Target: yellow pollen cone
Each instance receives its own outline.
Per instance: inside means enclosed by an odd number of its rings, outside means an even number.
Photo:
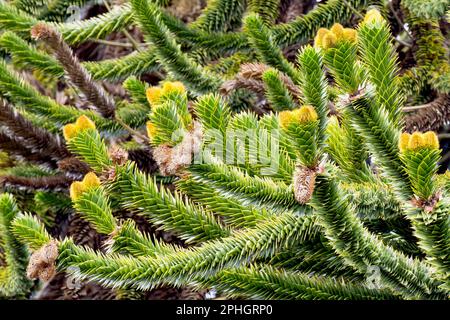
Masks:
[[[328,49],[333,47],[336,43],[337,42],[337,38],[335,34],[331,32],[329,32],[323,37],[322,42],[322,46],[324,49]]]
[[[366,14],[364,18],[364,23],[374,23],[383,21],[383,18],[380,12],[376,9],[370,9]]]
[[[86,190],[92,188],[94,188],[100,186],[101,183],[100,180],[94,172],[88,172],[90,173],[86,174],[82,181],[82,183],[85,191]]]
[[[86,116],[85,115],[81,115],[76,121],[75,124],[77,131],[85,129],[95,129],[95,123]]]
[[[162,96],[162,89],[159,87],[151,87],[146,90],[146,94],[147,100],[151,106],[154,106],[158,104],[161,96]]]
[[[423,134],[424,142],[425,146],[430,147],[433,149],[439,149],[439,141],[437,136],[434,131],[429,131]]]
[[[357,42],[357,31],[353,29],[347,28],[345,28],[343,32],[343,39],[354,43]]]
[[[76,135],[77,128],[76,128],[75,124],[70,123],[70,124],[65,125],[63,128],[63,135],[66,141],[70,140],[72,138]]]
[[[76,181],[72,183],[70,187],[70,197],[72,200],[76,200],[83,192],[83,183],[79,181]]]
[[[154,124],[149,121],[149,122],[146,123],[147,134],[150,139],[151,139],[156,135],[157,131],[157,130]]]
[[[336,37],[339,40],[343,38],[344,29],[342,25],[338,23],[335,23],[331,28],[330,30]]]
[[[318,118],[317,112],[315,110],[312,106],[308,105],[303,105],[298,111],[298,121],[301,123],[315,122]]]
[[[399,140],[399,148],[400,152],[404,152],[408,147],[411,136],[409,133],[402,133]]]
[[[280,125],[282,128],[285,128],[295,121],[294,114],[292,111],[283,111],[279,113],[279,117]]]
[[[411,136],[408,146],[408,149],[413,150],[415,150],[423,146],[424,145],[424,141],[423,136],[420,132],[414,132]]]
[[[165,94],[173,92],[184,93],[186,90],[182,82],[177,81],[173,82],[168,81],[163,84],[162,90],[163,94]]]
[[[322,48],[323,41],[323,37],[329,32],[329,30],[325,28],[320,28],[317,33],[316,37],[315,38],[314,46],[317,48]]]

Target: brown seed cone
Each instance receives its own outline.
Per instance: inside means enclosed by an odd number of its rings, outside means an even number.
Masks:
[[[317,171],[301,165],[297,166],[293,176],[294,192],[295,199],[300,203],[303,204],[307,203],[311,198],[314,191],[314,187],[317,174]]]
[[[109,150],[109,155],[112,160],[114,164],[121,165],[125,164],[128,159],[128,152],[125,150],[116,145],[113,145]]]
[[[159,166],[160,172],[163,176],[167,176],[179,174],[188,166],[192,163],[193,155],[198,153],[200,150],[202,138],[202,128],[199,122],[195,122],[193,130],[185,135],[182,142],[173,147],[162,145],[153,149],[153,158]]]
[[[27,269],[27,278],[34,279],[38,278],[45,282],[51,280],[56,273],[56,260],[58,256],[58,246],[56,240],[52,240],[47,244],[42,247],[38,250],[33,253],[30,259]]]
[[[167,176],[171,175],[175,173],[176,172],[172,170],[171,162],[173,150],[173,148],[164,144],[153,149],[153,157],[156,162],[158,165],[160,172],[163,176]]]

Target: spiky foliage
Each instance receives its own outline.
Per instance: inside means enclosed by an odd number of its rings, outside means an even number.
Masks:
[[[160,9],[153,4],[149,3],[145,0],[133,0],[132,4],[139,22],[146,33],[147,33],[155,48],[158,59],[171,74],[185,82],[191,89],[200,93],[216,89],[218,85],[218,79],[209,74],[193,61],[186,54],[182,53],[175,40],[171,35],[169,30],[161,19]]]
[[[201,16],[195,21],[194,26],[196,28],[208,31],[224,31],[231,30],[237,25],[241,22],[241,18],[243,13],[245,9],[245,1],[241,0],[233,0],[229,1],[223,0],[211,0],[213,1],[208,1],[208,5],[203,11]]]
[[[259,16],[255,15],[250,15],[245,20],[245,29],[248,34],[250,43],[257,53],[262,62],[274,67],[285,73],[295,81],[293,82],[298,82],[299,77],[298,72],[289,62],[285,60],[281,51],[274,42],[267,28]]]
[[[413,14],[417,16],[421,16],[425,18],[439,18],[443,16],[448,8],[448,1],[444,0],[434,0],[430,1],[420,0],[405,0],[404,4]]]
[[[164,8],[173,2],[162,0],[134,0],[108,9],[106,13],[80,21],[64,22],[69,4],[86,5],[85,1],[45,1],[19,0],[0,4],[1,46],[6,54],[0,65],[0,94],[4,100],[0,106],[1,190],[13,193],[0,195],[0,272],[0,297],[25,297],[30,293],[29,278],[49,281],[57,270],[117,291],[117,296],[129,296],[163,286],[187,287],[202,290],[214,288],[225,297],[268,299],[449,299],[449,213],[448,174],[438,175],[441,152],[436,133],[411,131],[441,127],[448,121],[447,58],[439,20],[443,2],[404,1],[408,30],[392,28],[376,8],[365,12],[369,5],[381,5],[381,1],[328,1],[290,21],[277,25],[283,1],[210,0],[194,22],[187,25]],[[124,56],[95,61],[82,61],[70,45],[80,45],[90,40],[108,46],[125,48]],[[436,94],[439,106],[404,118],[404,102],[427,102],[422,93]],[[397,51],[415,61],[413,68],[405,67],[398,58]],[[25,243],[32,253],[25,271],[27,253]],[[416,18],[421,10],[431,18]],[[440,111],[446,119],[434,119]],[[20,215],[18,206],[30,213]]]
[[[0,295],[4,298],[23,298],[28,292],[31,286],[30,281],[25,276],[25,270],[27,262],[28,252],[26,248],[23,244],[19,243],[12,233],[11,226],[12,221],[20,214],[16,203],[12,195],[4,193],[0,197],[0,283]]]

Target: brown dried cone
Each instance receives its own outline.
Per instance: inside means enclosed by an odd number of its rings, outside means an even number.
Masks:
[[[102,87],[93,81],[90,75],[84,67],[79,62],[77,58],[73,54],[72,50],[64,41],[60,33],[48,24],[40,22],[35,25],[31,30],[31,38],[43,40],[49,45],[54,52],[58,60],[63,66],[65,71],[68,75],[73,83],[85,94],[88,101],[92,103],[99,112],[106,118],[114,118],[115,114],[115,105],[114,101]]]
[[[71,153],[66,147],[60,137],[49,132],[44,129],[35,126],[5,101],[0,100],[0,121],[4,127],[4,129],[0,136],[0,147],[5,143],[10,146],[3,149],[22,156],[29,161],[41,163],[45,163],[52,168],[58,167],[62,171],[69,174],[78,175],[88,172],[89,167],[76,158],[72,157]],[[68,177],[66,183],[63,176],[59,176],[54,178],[28,178],[16,179],[9,177],[5,178],[5,181],[12,185],[23,186],[28,188],[41,189],[55,189],[63,186],[70,182]],[[48,181],[48,187],[44,186]],[[15,150],[10,150],[12,146]],[[70,167],[66,165],[70,163]]]
[[[300,16],[305,12],[309,10],[311,6],[311,3],[315,4],[315,1],[291,0],[280,0],[280,12],[277,21],[279,23],[285,23],[295,19]]]
[[[159,146],[153,149],[153,157],[159,167],[161,175],[166,176],[175,175],[191,164],[193,159],[193,155],[197,154],[200,150],[202,139],[202,128],[200,122],[194,122],[194,127],[192,131],[186,133],[183,139],[180,143],[173,147],[166,145]]]
[[[314,187],[317,174],[317,169],[312,169],[302,165],[298,165],[295,170],[293,176],[294,195],[296,200],[300,203],[303,204],[307,203],[311,198],[314,191]]]
[[[63,272],[58,272],[52,280],[47,283],[33,298],[37,300],[112,300],[117,299],[117,297],[114,289],[106,288],[99,285],[93,282],[81,281],[76,281],[70,276]]]
[[[58,244],[56,240],[51,240],[51,241],[32,254],[27,268],[27,277],[31,279],[39,279],[45,282],[51,280],[56,273],[56,260],[58,256]]]
[[[68,220],[68,225],[67,230],[65,236],[72,238],[76,245],[87,246],[95,250],[102,250],[103,246],[102,245],[107,236],[100,234],[93,228],[91,224],[87,221],[77,212],[74,212],[69,215]]]
[[[118,165],[122,165],[125,164],[128,159],[128,152],[125,150],[116,145],[112,145],[108,151],[110,157],[114,164]]]
[[[152,149],[148,147],[143,147],[145,148],[129,150],[128,153],[128,159],[135,162],[138,168],[146,173],[151,174],[158,172],[159,168],[153,157],[153,149]]]
[[[195,21],[200,14],[201,14],[202,10],[205,6],[207,0],[172,0],[170,6],[166,10],[176,17],[182,20],[187,23]]]
[[[411,200],[411,204],[416,207],[419,208],[423,208],[423,210],[427,213],[431,213],[442,198],[442,192],[440,191],[435,194],[429,199],[422,199],[415,195],[414,196]]]

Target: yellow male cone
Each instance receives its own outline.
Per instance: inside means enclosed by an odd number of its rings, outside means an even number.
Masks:
[[[96,127],[94,122],[86,116],[84,115],[82,115],[76,120],[75,125],[78,131],[86,129],[95,129]]]
[[[364,18],[363,23],[374,23],[381,22],[384,20],[380,12],[376,9],[370,9],[366,14]]]
[[[146,94],[147,100],[151,106],[154,106],[158,104],[162,95],[162,89],[158,87],[151,87],[146,90]]]
[[[164,82],[162,88],[162,93],[165,94],[175,92],[181,93],[181,94],[185,92],[186,90],[182,82],[177,81],[173,82],[167,81],[169,82]]]

